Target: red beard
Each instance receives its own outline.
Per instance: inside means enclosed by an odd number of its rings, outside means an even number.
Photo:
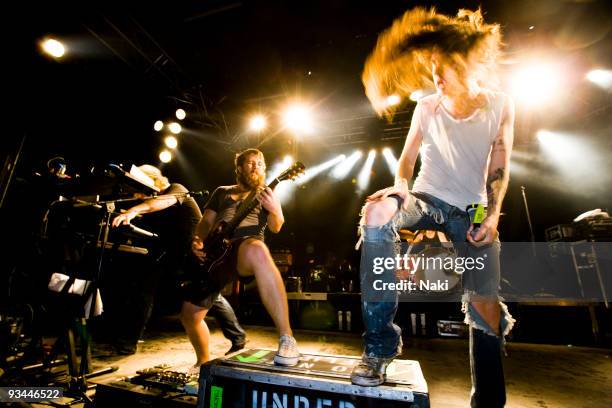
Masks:
[[[252,190],[265,185],[265,175],[261,175],[255,172],[253,173],[245,173],[241,171],[237,175],[237,179],[238,183],[243,185],[247,187]]]

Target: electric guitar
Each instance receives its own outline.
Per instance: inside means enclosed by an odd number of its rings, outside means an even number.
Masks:
[[[231,238],[235,230],[240,224],[255,208],[259,202],[256,197],[256,193],[251,193],[240,206],[231,220],[218,223],[209,233],[204,242],[205,259],[201,261],[197,272],[201,279],[195,276],[193,280],[207,281],[212,283],[207,277],[214,276],[214,271],[226,262],[228,255],[232,252],[233,246]],[[297,162],[284,171],[265,187],[273,189],[282,181],[287,180],[292,180],[304,172],[305,167],[301,162]],[[186,281],[180,285],[184,287],[193,283],[193,281]],[[225,282],[214,282],[224,286]]]

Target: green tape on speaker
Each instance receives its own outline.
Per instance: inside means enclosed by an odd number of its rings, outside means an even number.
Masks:
[[[222,408],[223,392],[223,388],[221,387],[215,386],[211,386],[210,398],[210,402],[209,407],[212,408]]]

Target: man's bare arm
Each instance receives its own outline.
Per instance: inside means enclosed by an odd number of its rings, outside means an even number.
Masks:
[[[394,186],[380,190],[367,197],[367,201],[374,201],[384,199],[390,195],[395,194],[399,196],[407,202],[405,199],[409,191],[409,182],[412,178],[417,157],[422,140],[422,134],[420,128],[420,108],[418,105],[413,115],[410,128],[401,154],[398,163],[398,168],[396,173]]]
[[[420,115],[416,108],[411,121],[410,128],[401,154],[398,163],[398,169],[395,178],[395,185],[406,183],[406,187],[412,178],[416,161],[422,141],[422,134],[420,128]]]
[[[514,106],[511,99],[507,97],[505,103],[504,112],[499,132],[494,141],[492,147],[486,184],[488,207],[488,216],[499,218],[502,204],[509,182],[509,167],[514,135]]]
[[[112,225],[116,227],[122,224],[129,224],[132,219],[141,214],[151,213],[163,210],[173,205],[178,201],[176,196],[172,195],[163,195],[155,198],[149,199],[139,204],[128,209],[125,213],[121,214],[113,219]]]
[[[204,212],[202,217],[196,227],[194,235],[202,241],[207,237],[214,225],[216,218],[217,214],[214,210],[206,209]]]

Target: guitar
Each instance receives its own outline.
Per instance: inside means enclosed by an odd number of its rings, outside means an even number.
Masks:
[[[255,192],[252,192],[240,206],[231,220],[218,223],[209,233],[205,240],[204,245],[205,257],[203,261],[199,261],[199,265],[197,268],[197,273],[201,279],[194,276],[194,281],[204,281],[209,277],[214,276],[214,271],[222,265],[226,260],[228,255],[232,252],[233,246],[231,238],[235,230],[240,224],[255,208],[259,202],[256,197]],[[292,180],[304,172],[305,167],[301,162],[297,162],[284,171],[265,187],[273,189],[282,181],[287,180]],[[193,283],[193,280],[182,282],[181,287],[185,288]],[[221,286],[225,285],[221,282],[217,282]]]

